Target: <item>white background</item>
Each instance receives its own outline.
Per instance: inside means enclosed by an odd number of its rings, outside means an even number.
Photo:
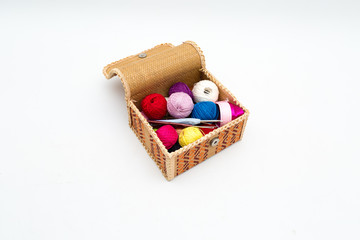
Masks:
[[[360,239],[360,215],[359,97],[360,63],[360,5],[358,1],[206,1],[199,2],[187,1],[118,1],[109,2],[99,1],[82,2],[64,1],[52,2],[46,1],[28,2],[0,1],[0,240],[97,239],[307,239]],[[106,64],[167,41],[177,45],[186,40],[195,40],[204,51],[208,68],[251,111],[243,140],[171,181],[167,182],[129,128],[123,90],[118,77],[106,82],[101,70]]]

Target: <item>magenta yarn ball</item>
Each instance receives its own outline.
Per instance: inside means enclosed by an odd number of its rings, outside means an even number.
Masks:
[[[170,87],[169,92],[169,96],[171,96],[171,94],[178,92],[183,92],[187,94],[193,99],[193,94],[189,87],[186,84],[182,82],[178,82],[176,83]]]
[[[155,132],[164,145],[166,149],[170,149],[173,145],[174,146],[178,139],[178,135],[175,129],[175,128],[170,125],[165,125],[161,127]]]
[[[172,94],[171,94],[167,102],[167,108],[170,115],[175,118],[184,118],[188,117],[191,113],[194,107],[193,101],[189,95],[183,92],[177,92]]]
[[[240,107],[234,104],[230,103],[229,103],[231,108],[232,116],[232,120],[233,120],[238,117],[244,114],[244,110]]]

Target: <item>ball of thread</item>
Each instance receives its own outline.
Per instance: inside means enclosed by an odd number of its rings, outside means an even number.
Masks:
[[[234,104],[230,103],[229,103],[231,108],[232,116],[232,120],[233,120],[238,117],[244,114],[244,110],[240,107]]]
[[[197,118],[203,120],[217,120],[219,116],[219,110],[217,106],[214,102],[210,102],[208,101],[206,102],[200,102],[195,104],[191,116],[193,118]]]
[[[183,129],[183,127],[179,128],[181,127],[176,127],[175,129],[179,136],[180,134]]]
[[[216,129],[210,128],[200,128],[200,129],[203,133],[205,135],[215,130]]]
[[[189,95],[183,92],[177,92],[172,94],[171,94],[167,102],[167,109],[170,115],[175,118],[184,118],[188,117],[191,113],[194,107],[193,101]]]
[[[187,94],[193,99],[193,94],[189,87],[184,83],[182,82],[178,82],[176,83],[170,87],[169,92],[169,96],[170,96],[174,93],[179,92],[183,92]]]
[[[157,129],[156,133],[159,138],[164,145],[166,149],[169,149],[174,146],[178,139],[178,135],[175,129],[170,125],[165,125]]]
[[[179,144],[183,147],[189,144],[194,142],[202,137],[203,135],[199,128],[195,127],[188,127],[183,129],[179,136]]]
[[[209,80],[204,80],[197,82],[194,86],[192,90],[194,97],[194,101],[197,102],[209,101],[216,102],[218,99],[219,95],[219,91],[217,86],[216,85],[216,84]]]
[[[161,119],[166,115],[167,111],[167,102],[165,98],[165,97],[160,94],[155,93],[147,96],[142,100],[141,105],[142,110],[146,116],[150,119],[155,119],[153,120]]]
[[[178,141],[169,149],[168,150],[170,153],[175,151],[181,148],[181,146],[178,142]]]

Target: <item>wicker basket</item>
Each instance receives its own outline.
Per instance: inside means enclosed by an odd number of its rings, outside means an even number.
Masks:
[[[171,180],[175,177],[191,168],[236,142],[241,140],[249,114],[249,111],[241,105],[235,97],[212,75],[208,71],[205,66],[205,61],[203,53],[199,47],[193,42],[188,41],[178,46],[174,46],[171,44],[162,44],[138,54],[123,59],[112,63],[106,66],[103,71],[104,75],[108,79],[116,75],[120,77],[125,90],[125,100],[126,100],[130,126],[150,156],[156,163],[167,180]],[[142,99],[149,94],[154,93],[159,93],[167,97],[169,88],[175,83],[181,81],[192,87],[194,83],[205,79],[213,81],[218,87],[220,92],[219,96],[219,100],[226,100],[243,108],[245,112],[242,116],[215,130],[207,134],[195,142],[180,149],[170,154],[157,136],[150,125],[140,112],[140,104]]]

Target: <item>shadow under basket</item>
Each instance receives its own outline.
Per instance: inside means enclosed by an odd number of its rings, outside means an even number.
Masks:
[[[193,42],[187,41],[177,47],[169,43],[158,45],[153,48],[112,63],[106,66],[103,71],[106,78],[109,79],[116,75],[120,78],[124,87],[130,126],[150,156],[156,163],[167,180],[171,180],[175,177],[200,163],[238,141],[242,138],[249,112],[214,76],[209,73],[205,66],[205,60],[202,50]],[[194,142],[170,154],[158,137],[156,133],[140,112],[140,104],[142,99],[146,96],[153,93],[158,93],[168,97],[168,90],[175,82],[185,82],[191,89],[196,82],[206,79],[212,81],[219,87],[219,101],[226,100],[241,107],[244,111],[243,115],[220,127],[211,132]]]

